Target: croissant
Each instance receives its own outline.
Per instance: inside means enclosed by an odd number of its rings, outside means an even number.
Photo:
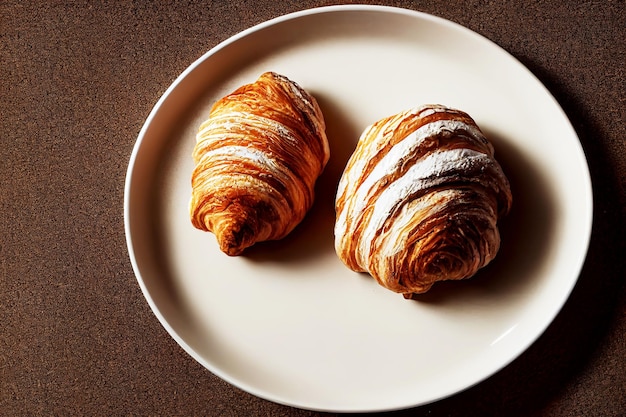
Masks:
[[[316,100],[296,83],[279,74],[268,72],[261,75],[256,82],[242,86],[219,100],[211,108],[208,119],[202,123],[196,137],[196,143],[192,154],[195,164],[191,179],[192,193],[189,205],[191,222],[195,228],[214,233],[222,251],[230,256],[240,255],[244,250],[257,242],[281,239],[291,232],[303,219],[314,201],[314,185],[329,159],[329,149],[323,116]]]
[[[369,273],[383,286],[408,298],[429,290],[436,281],[467,279],[491,261],[499,250],[500,240],[497,221],[510,210],[512,199],[509,182],[494,156],[494,150],[469,114],[439,105],[426,105],[382,119],[365,129],[339,181],[336,199],[335,248],[340,259],[352,270]]]

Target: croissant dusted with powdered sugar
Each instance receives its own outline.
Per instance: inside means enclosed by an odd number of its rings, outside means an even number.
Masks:
[[[229,255],[239,255],[246,248],[257,242],[284,238],[302,220],[314,201],[314,185],[329,159],[329,147],[326,136],[324,119],[316,100],[296,83],[279,74],[268,72],[261,75],[256,82],[241,87],[214,104],[206,121],[200,126],[193,155],[196,166],[192,174],[192,195],[190,203],[190,215],[192,223],[196,228],[214,233],[222,251]]]
[[[495,257],[501,243],[496,221],[510,210],[512,199],[509,183],[499,164],[494,158],[494,150],[470,116],[463,112],[438,105],[428,105],[403,112],[376,122],[364,131],[340,179],[336,200],[335,249],[340,258],[351,270],[370,273],[381,285],[408,298],[414,294],[427,292],[436,281],[470,278]]]

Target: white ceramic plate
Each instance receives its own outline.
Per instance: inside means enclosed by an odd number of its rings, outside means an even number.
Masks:
[[[591,229],[592,193],[586,160],[574,130],[554,98],[525,67],[492,42],[454,23],[414,11],[372,6],[337,6],[304,11],[274,19],[245,31],[218,45],[185,70],[154,107],[141,131],[130,161],[125,192],[125,224],[131,261],[143,293],[158,319],[182,348],[213,373],[247,391],[265,399],[302,408],[333,411],[367,411],[396,409],[432,402],[476,384],[508,364],[537,339],[559,311],[574,286],[586,254]],[[493,141],[499,159],[511,181],[515,207],[501,225],[503,244],[495,262],[469,281],[439,284],[418,301],[410,301],[377,285],[372,278],[346,270],[333,251],[333,202],[336,183],[363,127],[380,118],[423,103],[441,103],[467,111]],[[332,158],[318,185],[316,205],[298,229],[284,241],[258,245],[245,256],[232,258],[220,253],[213,235],[193,229],[188,215],[194,134],[214,101],[242,84],[251,82],[268,69],[287,75],[316,96],[326,117]]]

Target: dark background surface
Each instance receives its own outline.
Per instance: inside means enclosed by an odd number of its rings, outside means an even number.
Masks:
[[[255,24],[289,12],[335,3],[323,1],[178,2],[174,5],[146,2],[38,2],[4,1],[0,3],[0,359],[0,415],[234,415],[313,416],[325,414],[299,410],[258,399],[218,379],[187,355],[159,324],[142,295],[131,267],[126,247],[123,220],[124,179],[131,152],[145,118],[164,91],[185,68],[217,43]],[[461,393],[429,405],[390,414],[405,416],[626,416],[626,323],[624,218],[626,203],[626,3],[622,1],[448,1],[388,1],[366,3],[399,6],[429,13],[457,22],[493,40],[527,66],[551,91],[572,121],[588,158],[594,189],[594,223],[589,253],[576,289],[555,321],[531,348],[493,377]]]

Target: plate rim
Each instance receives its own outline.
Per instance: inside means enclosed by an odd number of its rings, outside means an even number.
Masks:
[[[393,6],[355,4],[314,7],[281,15],[251,26],[221,41],[204,53],[181,72],[159,98],[151,110],[140,130],[130,156],[125,177],[123,207],[125,237],[128,253],[136,280],[152,312],[161,324],[182,349],[206,369],[228,383],[262,399],[288,406],[315,411],[332,412],[374,412],[398,410],[436,402],[460,393],[488,379],[509,365],[538,340],[552,323],[565,305],[578,281],[589,251],[594,216],[593,189],[589,167],[585,152],[579,137],[566,113],[553,95],[539,78],[513,55],[490,39],[456,22],[425,12]],[[131,230],[130,210],[133,175],[139,152],[143,145],[149,128],[165,103],[182,82],[199,66],[210,57],[234,43],[264,29],[289,21],[313,15],[338,12],[370,12],[399,14],[419,20],[423,19],[462,32],[463,36],[471,36],[489,44],[514,62],[531,77],[553,103],[554,107],[559,111],[575,139],[574,144],[582,157],[582,167],[585,184],[580,186],[585,188],[587,217],[584,221],[585,241],[582,249],[582,256],[577,260],[576,275],[568,289],[562,293],[563,299],[550,317],[546,319],[534,337],[530,337],[506,361],[480,377],[474,383],[435,398],[419,402],[404,402],[400,405],[374,408],[344,407],[327,407],[290,401],[266,390],[252,386],[212,366],[187,343],[178,333],[163,314],[153,298],[145,283],[135,256],[135,247]]]

